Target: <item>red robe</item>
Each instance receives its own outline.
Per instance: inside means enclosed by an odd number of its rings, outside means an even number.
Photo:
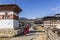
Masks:
[[[25,27],[24,30],[24,34],[27,34],[29,32],[29,28],[27,27]]]

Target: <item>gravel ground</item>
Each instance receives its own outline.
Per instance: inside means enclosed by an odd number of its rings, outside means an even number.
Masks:
[[[0,40],[11,40],[13,38],[0,38]]]

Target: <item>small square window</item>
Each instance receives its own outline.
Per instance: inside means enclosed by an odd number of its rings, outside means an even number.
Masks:
[[[4,17],[4,19],[8,19],[8,17]]]
[[[3,16],[2,19],[8,19],[8,16]]]

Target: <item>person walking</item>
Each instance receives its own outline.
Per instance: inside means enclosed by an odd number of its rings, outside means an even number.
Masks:
[[[24,34],[25,36],[28,32],[29,34],[29,29],[28,25],[25,25],[24,28]]]

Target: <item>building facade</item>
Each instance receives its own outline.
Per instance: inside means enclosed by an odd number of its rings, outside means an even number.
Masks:
[[[43,18],[43,24],[45,28],[49,28],[60,37],[60,14],[56,14],[52,16],[47,16]]]
[[[18,15],[20,11],[21,13],[21,9],[15,4],[6,4],[4,5],[0,5],[0,29],[18,29],[19,27],[19,20],[18,22],[19,16]]]
[[[47,16],[43,18],[43,23],[44,27],[48,27],[47,28],[49,27],[52,28],[59,28],[60,30],[60,14],[56,14],[52,16]]]

